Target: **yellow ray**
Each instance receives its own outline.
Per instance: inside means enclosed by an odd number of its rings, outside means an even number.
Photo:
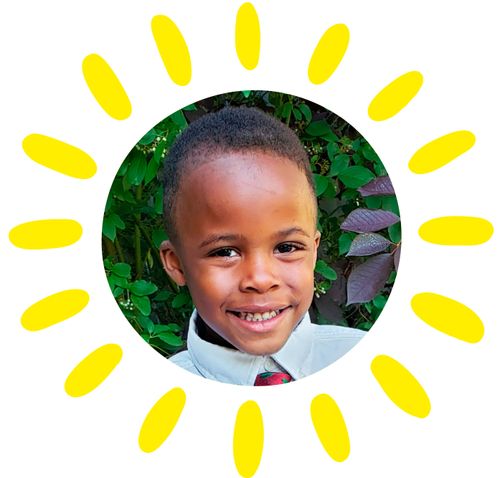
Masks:
[[[24,139],[22,145],[25,152],[32,160],[42,165],[72,177],[80,179],[87,179],[91,177],[95,174],[97,168],[95,163],[91,157],[83,151],[76,147],[53,138],[39,134],[31,134]]]
[[[82,66],[84,77],[91,92],[104,111],[113,118],[119,120],[123,120],[129,117],[131,113],[131,104],[127,95],[119,80],[109,65],[103,58],[96,54],[91,54],[84,58]]]
[[[430,401],[425,391],[412,374],[402,365],[394,359],[386,355],[379,355],[373,359],[371,366],[371,371],[382,388],[389,398],[400,408],[409,414],[419,418],[425,418],[430,412],[431,406]]]
[[[159,399],[149,412],[144,421],[139,434],[139,446],[145,452],[151,452],[157,450],[168,437],[175,427],[184,407],[186,399],[185,392],[180,388],[173,388]]]
[[[17,247],[25,249],[45,249],[65,247],[74,243],[79,240],[82,234],[82,228],[80,224],[74,220],[64,219],[47,219],[29,222],[21,224],[15,227],[10,231],[9,236],[10,241]]]
[[[469,308],[457,301],[435,293],[426,292],[415,295],[412,300],[411,305],[416,315],[429,325],[451,336],[470,343],[475,343],[480,341],[484,334],[484,326],[480,318]]]
[[[309,80],[314,84],[320,84],[326,81],[333,73],[337,68],[343,58],[349,42],[349,31],[346,25],[342,24],[336,24],[327,30],[319,41],[313,53],[309,64],[308,71]]]
[[[241,405],[236,418],[233,441],[233,450],[235,465],[240,475],[244,478],[252,477],[256,472],[259,466],[262,454],[264,441],[264,429],[262,415],[259,407],[257,403],[253,401],[247,401]]]
[[[238,57],[241,63],[246,69],[251,70],[257,66],[259,60],[260,48],[260,28],[258,15],[253,5],[247,2],[240,7],[237,14],[235,32],[235,44]]]
[[[152,18],[152,31],[159,52],[165,67],[169,75],[173,82],[181,86],[187,85],[191,79],[191,63],[189,51],[186,43],[181,33],[175,23],[169,17],[158,15]]]
[[[380,91],[374,98],[370,104],[368,110],[368,114],[371,119],[377,121],[387,120],[395,115],[405,107],[416,95],[420,89],[423,83],[423,76],[418,71],[413,71],[402,75],[396,79]]]
[[[419,149],[413,156],[409,162],[409,167],[412,172],[419,174],[429,173],[443,166],[452,161],[462,154],[469,150],[475,144],[475,137],[471,132],[463,130],[447,134],[428,143]]]
[[[317,435],[325,450],[329,455],[333,459],[340,462],[345,460],[349,456],[350,450],[350,442],[347,428],[341,412],[335,401],[328,394],[319,394],[311,401],[311,416]]]
[[[493,233],[493,227],[491,223],[484,219],[475,217],[455,216],[448,216],[433,219],[428,221],[421,226],[419,230],[419,234],[421,238],[431,243],[441,245],[478,245],[488,241],[491,237]]]
[[[73,397],[80,397],[92,391],[100,385],[109,375],[120,361],[122,357],[122,350],[120,346],[116,344],[107,344],[97,349],[80,362],[69,375],[65,383],[65,389],[67,394]]]
[[[75,315],[85,308],[89,300],[89,296],[87,292],[82,290],[75,289],[73,290],[65,290],[49,296],[33,304],[26,310],[22,316],[21,321],[22,326],[30,331],[38,331],[63,321]]]

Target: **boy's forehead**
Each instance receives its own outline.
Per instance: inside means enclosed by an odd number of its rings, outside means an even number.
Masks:
[[[187,173],[183,179],[178,195],[177,212],[177,219],[181,222],[189,217],[202,215],[205,221],[224,219],[224,213],[239,211],[251,217],[258,213],[265,214],[276,208],[296,212],[292,214],[309,217],[314,211],[313,197],[305,174],[292,160],[268,153],[251,151],[253,152],[233,152],[218,154]]]

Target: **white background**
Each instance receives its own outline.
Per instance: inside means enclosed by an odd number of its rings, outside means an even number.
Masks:
[[[435,1],[430,2],[366,1],[254,1],[262,31],[260,65],[252,72],[239,64],[234,48],[234,23],[240,1],[92,1],[78,2],[21,0],[1,3],[0,29],[2,56],[0,101],[2,118],[0,255],[2,311],[1,315],[0,474],[7,477],[46,476],[237,476],[232,457],[232,438],[235,415],[241,403],[252,398],[260,404],[265,424],[265,447],[257,476],[336,476],[415,477],[419,476],[492,477],[498,476],[499,410],[498,233],[485,245],[470,247],[442,247],[422,242],[416,231],[425,220],[442,215],[482,216],[498,226],[498,52],[499,34],[495,2]],[[279,90],[308,98],[336,112],[356,127],[379,153],[396,187],[402,216],[404,246],[398,279],[385,310],[369,336],[341,360],[320,373],[285,387],[248,388],[224,385],[194,377],[167,362],[136,335],[121,314],[108,289],[101,260],[100,231],[105,200],[117,168],[129,150],[152,125],[184,105],[214,94],[243,89]],[[459,300],[477,312],[486,326],[484,340],[469,345],[437,332],[419,320],[409,306],[413,294],[429,290]],[[429,417],[423,420],[407,415],[388,401],[369,370],[372,358],[383,352],[404,363],[426,389],[433,405]],[[30,133],[46,134],[80,147],[98,163],[98,173],[89,180],[71,179],[28,160],[21,147],[22,139]],[[133,113],[127,121],[114,121],[102,111],[86,87],[80,67],[84,56],[98,52],[111,65],[131,98]],[[309,417],[310,400],[319,393],[330,393],[342,409],[351,437],[351,456],[341,464],[332,461],[320,446]],[[8,232],[17,224],[42,218],[72,218],[83,224],[81,241],[64,249],[25,251],[8,242]],[[172,84],[157,53],[149,22],[158,13],[174,19],[189,46],[193,67],[192,82],[184,88]],[[145,414],[161,395],[177,385],[187,393],[187,404],[175,430],[161,448],[149,455],[140,451],[136,439]],[[91,394],[74,400],[62,388],[69,371],[86,355],[104,343],[120,343],[124,352],[123,360],[106,381]],[[19,320],[26,307],[46,296],[73,287],[89,291],[90,305],[74,318],[37,333],[23,330]],[[477,136],[476,146],[459,159],[433,173],[419,177],[408,170],[408,160],[419,147],[440,135],[466,128]],[[367,118],[367,106],[375,94],[395,77],[415,69],[425,76],[420,94],[396,117],[378,124]],[[310,56],[323,32],[335,23],[346,23],[352,35],[347,53],[334,75],[319,87],[308,82],[307,72]]]

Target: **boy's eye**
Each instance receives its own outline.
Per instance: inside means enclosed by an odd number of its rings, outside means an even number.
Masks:
[[[236,257],[237,254],[235,250],[230,248],[223,248],[215,251],[210,254],[211,256],[218,257]]]
[[[284,254],[294,252],[294,251],[302,249],[298,244],[286,243],[284,243],[277,246],[276,249],[279,253]]]

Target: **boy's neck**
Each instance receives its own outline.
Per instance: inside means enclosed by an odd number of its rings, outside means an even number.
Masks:
[[[200,338],[210,343],[232,349],[236,349],[234,346],[218,334],[212,329],[208,326],[199,314],[197,314],[195,324],[197,333]]]

